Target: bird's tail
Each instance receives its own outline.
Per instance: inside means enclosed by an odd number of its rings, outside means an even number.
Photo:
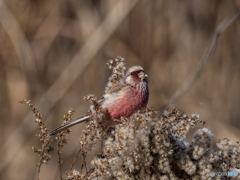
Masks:
[[[60,132],[68,128],[70,128],[70,127],[80,123],[84,122],[89,119],[90,116],[88,115],[86,116],[82,116],[84,117],[79,118],[68,123],[55,129],[50,133],[49,132],[49,136],[51,136],[55,135]]]

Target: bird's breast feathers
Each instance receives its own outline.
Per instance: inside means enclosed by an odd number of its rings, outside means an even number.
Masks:
[[[137,89],[130,86],[125,86],[119,91],[113,91],[115,92],[105,94],[104,97],[102,105],[102,110],[107,113],[106,114],[109,119],[117,119],[123,116],[127,117],[131,115],[135,112],[140,108],[145,107],[146,105],[145,100],[147,103],[147,99],[144,99],[143,92],[141,92],[141,90],[137,88]]]

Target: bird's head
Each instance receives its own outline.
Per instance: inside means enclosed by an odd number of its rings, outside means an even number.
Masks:
[[[146,83],[147,83],[147,76],[144,72],[144,69],[140,66],[133,66],[127,70],[124,80],[126,83],[132,86],[135,86],[139,84]]]

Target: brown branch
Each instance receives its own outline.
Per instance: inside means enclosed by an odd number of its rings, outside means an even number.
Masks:
[[[173,104],[181,98],[193,85],[199,77],[200,75],[207,63],[213,55],[217,46],[218,39],[221,34],[235,21],[240,17],[240,11],[237,11],[229,16],[221,23],[216,27],[210,39],[210,41],[207,49],[200,61],[198,65],[192,74],[188,76],[188,77],[182,84],[175,93],[171,96],[167,102],[161,109],[166,109],[164,108],[168,107]]]

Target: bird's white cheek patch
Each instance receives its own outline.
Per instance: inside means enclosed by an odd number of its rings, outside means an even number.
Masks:
[[[134,84],[134,81],[132,77],[130,76],[129,75],[126,79],[127,84]]]

